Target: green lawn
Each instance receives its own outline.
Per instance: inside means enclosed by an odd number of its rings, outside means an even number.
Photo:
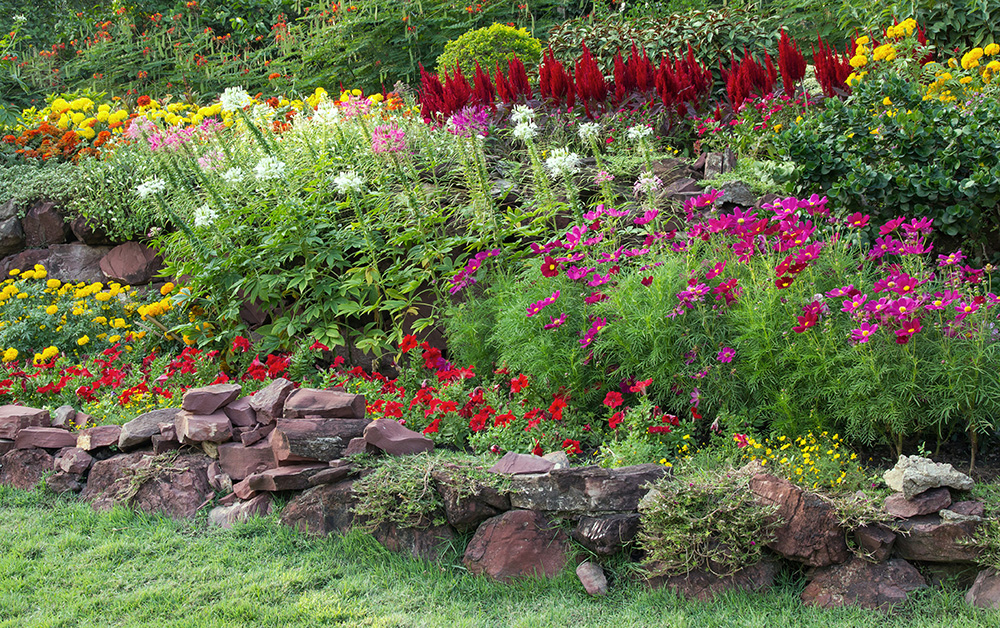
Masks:
[[[730,627],[783,628],[793,626],[871,628],[999,626],[1000,614],[966,608],[960,590],[929,591],[907,607],[888,615],[854,610],[826,611],[803,608],[796,599],[802,580],[790,577],[774,592],[765,596],[730,595],[711,604],[689,603],[668,592],[651,592],[636,584],[626,584],[624,571],[609,598],[590,599],[570,571],[550,582],[526,581],[510,587],[465,574],[454,556],[448,565],[438,566],[390,555],[368,536],[358,532],[341,539],[312,539],[279,525],[275,516],[247,523],[229,531],[208,528],[204,520],[178,522],[117,509],[108,513],[94,513],[85,503],[0,486],[0,627],[13,626],[282,626],[489,626]]]

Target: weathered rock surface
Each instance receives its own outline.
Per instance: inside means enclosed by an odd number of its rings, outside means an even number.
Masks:
[[[86,473],[94,461],[93,457],[83,449],[76,447],[69,447],[59,451],[54,460],[53,468],[68,473],[80,475]]]
[[[343,391],[303,388],[292,391],[285,401],[283,414],[284,418],[303,418],[307,417],[326,418],[350,418],[361,419],[365,417],[366,402],[364,396]]]
[[[967,593],[965,597],[966,602],[977,607],[995,610],[1000,610],[1000,572],[994,569],[986,569],[979,573],[974,583]]]
[[[348,444],[351,439],[362,436],[369,421],[365,419],[333,418],[297,418],[295,419],[279,419],[274,432],[270,436],[270,442],[279,461],[293,460],[297,457],[325,461],[330,461],[343,457]]]
[[[352,511],[357,502],[353,492],[353,479],[342,482],[317,486],[296,496],[285,506],[280,519],[283,524],[294,527],[305,533],[322,536],[332,533],[344,534],[354,526],[355,517]]]
[[[802,592],[800,598],[804,604],[828,608],[851,606],[874,609],[883,608],[904,602],[910,592],[926,587],[926,581],[914,567],[903,559],[895,558],[885,563],[873,564],[853,556],[847,563],[819,568],[813,574],[812,579]]]
[[[268,437],[275,428],[275,423],[259,424],[254,426],[240,434],[240,440],[244,446],[250,446]]]
[[[968,541],[974,533],[978,523],[974,521],[945,522],[939,515],[927,515],[898,521],[900,532],[895,543],[895,553],[902,558],[909,560],[932,562],[975,562],[978,550],[973,546],[965,545],[962,541]]]
[[[14,449],[0,457],[0,484],[12,486],[19,489],[28,490],[34,488],[53,467],[54,457],[42,449]]]
[[[267,516],[273,510],[273,499],[270,493],[262,493],[246,501],[238,501],[230,505],[222,505],[212,509],[209,514],[209,522],[227,529],[232,527],[235,523],[248,520],[252,517]]]
[[[219,446],[219,461],[223,470],[235,481],[240,481],[252,475],[278,466],[278,462],[271,447],[268,443],[260,443],[247,447],[239,443],[224,443]]]
[[[71,429],[75,424],[76,411],[72,406],[66,405],[61,405],[52,414],[52,419],[51,426],[67,429]]]
[[[432,477],[444,503],[446,518],[449,524],[460,532],[468,532],[476,529],[482,522],[511,508],[509,495],[501,493],[492,487],[480,485],[469,488],[460,486],[460,481],[456,479],[457,464],[451,467],[434,471]]]
[[[373,535],[384,547],[393,552],[410,556],[414,558],[432,561],[438,560],[456,538],[455,532],[449,525],[430,525],[418,527],[403,527],[390,523],[384,523],[375,528]]]
[[[414,454],[432,451],[434,447],[433,441],[419,433],[410,430],[392,419],[383,419],[369,422],[363,430],[363,437],[366,441],[387,454],[397,456]]]
[[[225,406],[223,410],[229,418],[234,426],[247,427],[255,426],[257,423],[256,413],[250,405],[250,397],[243,397],[233,401]]]
[[[572,532],[572,538],[597,555],[608,556],[619,553],[623,548],[634,540],[639,530],[640,518],[639,513],[625,513],[603,517],[582,517]]]
[[[299,464],[274,468],[249,476],[245,480],[251,489],[257,491],[270,491],[302,490],[310,487],[309,479],[314,475],[330,467],[325,464],[314,463],[316,464]]]
[[[137,447],[148,443],[152,435],[160,433],[159,423],[169,421],[173,421],[180,408],[165,408],[145,413],[122,425],[118,445],[120,449],[125,450]]]
[[[10,255],[21,251],[25,245],[25,234],[20,220],[14,217],[0,220],[0,257]]]
[[[207,469],[211,461],[203,455],[180,455],[175,458],[156,457],[142,452],[134,452],[95,462],[91,468],[87,484],[80,497],[90,502],[96,510],[108,510],[116,504],[132,506],[146,512],[159,512],[174,518],[185,518],[193,516],[201,506],[214,494],[208,482]]]
[[[949,487],[962,491],[967,491],[973,489],[974,483],[971,477],[954,469],[951,464],[937,463],[919,456],[900,456],[894,468],[885,472],[883,477],[888,487],[897,492],[902,492],[906,499],[910,499],[930,489],[940,487]]]
[[[949,489],[944,487],[939,487],[922,492],[911,499],[906,499],[902,493],[895,493],[886,498],[884,506],[887,513],[899,518],[904,518],[932,514],[950,506],[952,501]]]
[[[75,435],[64,429],[49,427],[27,427],[19,431],[15,439],[15,448],[20,449],[40,448],[51,449],[61,449],[67,447],[75,447],[77,439]]]
[[[751,479],[750,489],[763,505],[775,505],[777,509],[770,519],[784,522],[774,531],[775,539],[766,546],[787,558],[810,566],[819,567],[847,561],[849,554],[844,535],[833,507],[818,495],[805,491],[786,480],[767,474],[757,474]]]
[[[608,512],[634,512],[647,490],[646,485],[662,477],[667,471],[662,465],[644,464],[613,469],[592,466],[555,470],[543,475],[517,475],[512,478],[511,506],[517,508],[563,514],[594,514]]]
[[[76,446],[87,451],[91,451],[100,447],[105,447],[113,445],[118,445],[122,429],[122,427],[117,425],[104,425],[82,430],[76,434],[77,437]]]
[[[175,422],[176,437],[180,442],[191,445],[205,442],[220,443],[228,441],[232,438],[232,426],[227,415],[223,412],[217,412],[207,415],[196,415],[186,411],[176,413]]]
[[[48,201],[37,203],[28,210],[21,222],[24,233],[25,246],[29,248],[37,248],[66,242],[71,232],[62,215],[58,210],[55,202]]]
[[[567,535],[560,529],[552,526],[548,519],[538,512],[523,510],[512,510],[487,520],[478,529],[468,545],[462,562],[471,573],[482,574],[501,581],[508,581],[522,577],[553,577],[563,569],[570,560],[571,548]]]
[[[113,248],[100,262],[100,267],[105,276],[125,284],[134,285],[147,284],[162,267],[162,258],[153,250],[147,246],[136,242],[127,242]]]
[[[352,438],[349,442],[343,453],[344,457],[361,454],[376,455],[383,453],[378,448],[372,445],[362,437]]]
[[[51,417],[47,410],[15,405],[2,405],[0,409],[0,438],[14,440],[21,429],[29,427],[48,427],[51,423]]]
[[[577,566],[576,573],[581,583],[588,594],[592,596],[603,596],[607,594],[608,590],[607,580],[603,570],[599,564],[586,561]]]
[[[547,473],[555,468],[554,463],[541,457],[528,454],[520,454],[513,452],[508,452],[496,463],[488,470],[491,473],[520,475],[518,474],[532,474]]]
[[[61,470],[55,472],[46,479],[46,488],[53,493],[60,494],[81,491],[83,487],[82,478],[80,474],[66,472]]]
[[[65,244],[55,244],[40,250],[43,254],[42,259],[31,263],[40,263],[44,265],[50,278],[55,278],[67,282],[84,281],[90,283],[107,280],[100,268],[100,261],[111,248],[104,246],[91,246],[77,242]],[[23,251],[20,256],[34,252],[32,251]]]
[[[771,588],[778,568],[774,562],[762,561],[726,576],[719,576],[706,570],[699,569],[682,575],[664,576],[656,576],[647,579],[647,584],[653,588],[669,588],[685,598],[707,602],[713,600],[716,596],[735,590],[762,592]]]
[[[250,400],[250,406],[256,413],[256,420],[261,423],[271,423],[282,416],[284,405],[287,398],[295,388],[293,383],[283,378],[279,378],[274,380],[267,386],[254,394]]]
[[[212,385],[189,389],[184,394],[182,400],[182,409],[192,414],[199,415],[210,415],[217,412],[221,408],[236,400],[242,390],[241,386],[237,384],[216,384]]]
[[[14,449],[14,441],[10,439],[0,439],[0,456],[5,454]]]
[[[875,562],[885,562],[890,556],[897,536],[890,530],[884,527],[877,525],[869,525],[854,530],[854,538],[861,550],[867,554]]]

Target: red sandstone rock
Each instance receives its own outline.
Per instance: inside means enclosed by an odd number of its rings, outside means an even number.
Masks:
[[[577,467],[553,470],[546,474],[515,475],[511,479],[511,504],[513,508],[535,510],[571,516],[613,512],[634,512],[648,491],[647,484],[663,477],[668,472],[664,466],[655,464],[645,464],[609,469],[596,466]]]
[[[362,437],[352,438],[343,453],[343,457],[362,454],[375,455],[383,453],[377,448]]]
[[[0,409],[0,438],[14,440],[21,429],[29,427],[48,427],[51,423],[51,418],[47,410],[15,405],[2,405]]]
[[[592,596],[603,596],[607,594],[608,590],[607,580],[603,570],[600,566],[591,562],[587,561],[580,564],[576,569],[576,573],[581,583],[588,594]]]
[[[14,449],[0,457],[0,484],[6,485],[25,490],[32,490],[53,467],[54,458],[43,449]]]
[[[492,473],[505,474],[525,474],[546,473],[552,470],[555,466],[555,464],[538,456],[529,455],[512,452],[508,452],[496,463],[487,471]]]
[[[784,523],[774,531],[776,540],[768,544],[769,548],[788,559],[819,567],[844,562],[849,556],[844,534],[833,507],[818,495],[804,491],[790,482],[767,474],[757,474],[751,479],[750,489],[764,505],[776,505],[777,509],[772,518],[776,518]]]
[[[122,428],[117,425],[105,425],[84,429],[76,434],[77,438],[76,446],[87,451],[91,451],[100,447],[105,447],[118,444]]]
[[[668,588],[688,599],[695,599],[705,602],[713,600],[716,596],[735,590],[762,592],[772,588],[778,567],[771,561],[762,561],[727,576],[719,576],[706,570],[695,570],[686,574],[670,576],[655,576],[647,579],[647,584],[653,588]]]
[[[895,543],[895,553],[903,559],[931,562],[975,562],[978,551],[975,546],[965,544],[973,535],[978,524],[976,521],[943,522],[937,514],[904,519],[898,522],[900,532]]]
[[[81,491],[83,487],[82,478],[80,474],[66,472],[61,470],[55,472],[46,479],[46,488],[53,493],[60,494]]]
[[[553,577],[568,564],[571,553],[570,542],[565,532],[552,526],[544,516],[534,511],[513,510],[489,519],[480,526],[468,545],[462,562],[471,573],[484,574],[501,581],[508,581],[522,577]]]
[[[250,400],[250,406],[256,413],[256,420],[261,423],[271,423],[281,417],[286,399],[294,389],[294,384],[283,378],[278,378],[252,396]]]
[[[14,441],[9,439],[0,439],[0,456],[5,454],[14,449]]]
[[[890,530],[878,525],[869,525],[854,530],[854,538],[862,550],[875,562],[883,562],[887,560],[891,554],[896,539],[896,535]]]
[[[246,501],[238,501],[230,505],[214,508],[209,514],[209,522],[227,529],[232,527],[235,523],[246,520],[252,517],[267,516],[273,510],[273,497],[268,493],[262,493]]]
[[[175,427],[178,440],[186,444],[196,444],[204,442],[222,443],[232,439],[232,426],[227,415],[221,411],[208,415],[195,415],[185,411],[176,414]]]
[[[175,437],[165,436],[161,434],[153,434],[150,438],[153,453],[158,455],[170,451],[179,449],[181,444]]]
[[[54,460],[54,469],[77,475],[85,473],[90,467],[94,460],[92,456],[83,449],[76,447],[69,447],[59,451]]]
[[[244,446],[250,446],[268,437],[275,427],[275,423],[274,422],[266,424],[259,424],[240,434],[240,440]]]
[[[994,569],[986,569],[979,573],[974,583],[967,593],[965,597],[966,602],[977,607],[995,610],[1000,610],[1000,572]]]
[[[489,486],[475,486],[470,493],[467,487],[461,488],[459,482],[455,480],[452,474],[458,467],[447,470],[436,470],[432,476],[443,499],[446,517],[449,524],[461,533],[474,531],[482,522],[511,508],[510,497]]]
[[[166,408],[151,411],[138,416],[132,420],[122,425],[118,445],[120,449],[125,450],[134,448],[148,443],[153,435],[160,434],[159,424],[162,422],[173,421],[180,408]]]
[[[252,475],[278,466],[273,450],[268,443],[259,443],[249,447],[244,446],[238,443],[224,443],[219,446],[219,461],[223,470],[235,481],[240,481]]]
[[[301,490],[309,487],[309,480],[312,476],[330,467],[328,465],[315,463],[316,464],[300,464],[272,469],[245,478],[250,489],[257,491],[273,491]]]
[[[387,454],[395,456],[408,455],[432,451],[434,447],[433,441],[426,437],[405,427],[393,419],[372,421],[364,428],[363,435],[364,439]]]
[[[291,499],[282,512],[280,519],[282,524],[294,527],[307,534],[323,536],[333,533],[343,534],[351,530],[356,520],[353,509],[357,502],[353,492],[353,479],[342,482],[317,486],[302,493]]]
[[[390,523],[383,523],[373,531],[373,535],[384,547],[393,552],[429,561],[439,560],[450,544],[456,540],[456,534],[449,525],[423,525],[416,527],[403,527]]]
[[[312,486],[316,486],[324,484],[331,484],[339,482],[351,474],[354,470],[350,464],[342,463],[321,471],[310,477],[308,482]],[[332,461],[331,465],[335,462],[339,461]]]
[[[63,216],[57,209],[56,203],[49,201],[40,201],[28,210],[21,222],[23,227],[25,244],[27,248],[37,248],[66,242],[71,231]]]
[[[284,418],[302,418],[306,417],[329,418],[348,418],[363,419],[365,415],[366,402],[364,396],[342,391],[303,388],[292,391],[285,401],[283,413]]]
[[[173,518],[185,518],[193,516],[197,511],[214,494],[208,481],[207,470],[211,460],[202,455],[180,455],[174,459],[164,460],[142,452],[134,452],[95,462],[90,471],[87,484],[80,496],[98,510],[108,510],[116,504],[129,505],[146,512],[154,513],[161,512]]]
[[[914,567],[904,560],[896,558],[880,564],[872,564],[856,557],[852,557],[847,563],[818,568],[814,573],[811,580],[800,596],[803,603],[824,608],[851,606],[873,609],[884,608],[904,602],[909,592],[926,587],[926,581]]]
[[[369,421],[365,419],[325,418],[298,418],[294,419],[279,419],[275,430],[269,438],[279,461],[291,460],[295,457],[325,461],[341,458],[344,454],[348,442],[353,438],[361,436]]]
[[[250,486],[247,478],[243,480],[233,484],[233,493],[240,499],[247,500],[258,494],[258,492],[253,490]]]
[[[601,556],[608,556],[616,554],[633,541],[638,533],[640,518],[639,513],[625,513],[602,517],[582,517],[572,532],[572,538],[588,549]]]
[[[243,388],[237,384],[215,384],[187,390],[183,395],[182,404],[182,409],[194,415],[210,415],[237,399]]]
[[[887,497],[884,504],[885,511],[898,518],[904,518],[932,514],[950,506],[952,500],[949,489],[945,487],[940,487],[928,490],[915,496],[908,501],[902,493],[895,493]]]
[[[162,267],[162,258],[152,249],[142,244],[135,242],[127,242],[111,249],[100,262],[100,268],[106,277],[128,285],[140,285],[148,283]]]
[[[231,402],[224,407],[223,410],[233,424],[240,427],[251,427],[257,425],[256,411],[250,405],[251,397],[242,397]]]
[[[75,447],[77,439],[75,435],[64,429],[48,427],[28,427],[19,431],[15,440],[15,449],[41,448],[50,449],[61,449],[67,447]]]
[[[985,508],[983,503],[978,501],[963,501],[952,503],[947,509],[960,515],[971,517],[983,517],[985,513]]]

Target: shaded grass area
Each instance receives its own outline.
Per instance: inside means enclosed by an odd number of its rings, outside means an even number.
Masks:
[[[280,525],[274,516],[241,524],[229,532],[208,527],[203,518],[183,523],[118,508],[101,514],[72,499],[0,487],[0,626],[142,626],[486,626],[731,627],[814,626],[818,628],[963,627],[1000,625],[1000,613],[969,609],[956,589],[926,591],[905,607],[890,614],[856,610],[825,611],[805,608],[797,601],[802,579],[790,575],[768,595],[730,594],[710,604],[687,602],[666,591],[650,591],[630,581],[624,565],[612,566],[613,594],[600,600],[587,597],[571,570],[549,582],[525,581],[506,586],[463,573],[456,552],[441,566],[391,555],[368,535],[356,532],[342,538],[313,539]]]

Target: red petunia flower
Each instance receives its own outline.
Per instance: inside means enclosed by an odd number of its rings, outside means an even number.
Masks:
[[[607,393],[607,394],[603,402],[607,407],[612,408],[618,408],[623,402],[622,394],[616,391],[611,391]]]
[[[579,441],[567,438],[563,441],[562,445],[562,449],[566,451],[567,455],[575,455],[583,453]]]
[[[405,353],[410,351],[418,346],[417,340],[415,336],[411,334],[405,336],[399,346],[400,350]]]
[[[528,386],[528,378],[523,373],[516,378],[511,380],[511,384],[510,385],[512,393],[517,394],[522,390]]]

